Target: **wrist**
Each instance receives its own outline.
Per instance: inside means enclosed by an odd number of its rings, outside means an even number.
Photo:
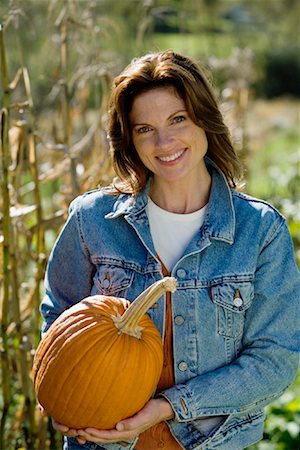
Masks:
[[[175,414],[171,405],[165,398],[163,398],[161,397],[155,400],[160,403],[158,403],[161,417],[162,420],[169,420],[174,418],[175,416]]]

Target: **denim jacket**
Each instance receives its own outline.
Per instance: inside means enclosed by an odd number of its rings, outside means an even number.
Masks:
[[[264,406],[280,396],[293,380],[297,372],[299,357],[299,314],[300,276],[295,262],[292,241],[284,218],[269,204],[231,189],[219,169],[213,163],[206,161],[212,176],[212,188],[204,222],[172,270],[172,274],[177,280],[177,289],[172,295],[175,385],[161,393],[171,403],[176,417],[167,422],[173,435],[185,450],[240,450],[261,439],[263,432]],[[149,182],[143,191],[135,196],[123,195],[117,196],[109,195],[106,188],[86,193],[73,201],[68,219],[50,255],[45,281],[45,296],[40,308],[44,318],[43,332],[67,308],[89,295],[101,294],[125,297],[131,301],[153,282],[163,277],[161,264],[156,256],[145,211],[149,186]],[[114,450],[133,449],[136,443],[99,445],[89,442],[84,445],[77,444],[75,439],[67,439],[64,449],[95,449],[104,448]],[[162,297],[148,312],[163,337],[164,331],[165,298]],[[223,415],[221,423],[212,433],[203,432],[201,418],[208,418]]]

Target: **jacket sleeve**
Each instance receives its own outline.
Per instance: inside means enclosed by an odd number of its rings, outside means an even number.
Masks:
[[[252,306],[247,310],[245,321],[242,350],[238,358],[229,364],[191,379],[185,384],[177,385],[165,390],[162,394],[171,404],[174,410],[177,421],[187,421],[214,415],[228,415],[233,413],[246,412],[251,409],[262,407],[279,397],[292,382],[296,374],[299,362],[300,332],[299,324],[300,320],[300,274],[295,262],[293,244],[285,221],[281,219],[280,223],[270,231],[258,258],[254,284],[254,298]]]
[[[70,207],[69,216],[54,246],[50,255],[46,271],[45,280],[45,293],[40,308],[44,321],[42,328],[42,333],[44,333],[58,316],[66,309],[89,295],[91,291],[92,279],[94,272],[94,267],[90,260],[88,251],[83,241],[79,226],[77,205],[79,198],[73,201]]]

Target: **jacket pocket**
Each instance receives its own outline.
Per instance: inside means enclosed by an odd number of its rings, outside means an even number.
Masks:
[[[202,447],[195,447],[200,450],[200,448],[209,450],[216,449],[222,450],[243,449],[250,447],[250,445],[262,439],[264,427],[264,410],[261,409],[255,410],[245,414],[231,414],[220,427],[214,435],[206,441]]]
[[[217,330],[220,335],[231,338],[237,338],[241,336],[244,328],[245,312],[250,306],[252,302],[254,294],[254,289],[251,282],[231,282],[217,285],[212,287],[212,300],[217,308]]]
[[[94,277],[94,283],[98,294],[103,295],[123,297],[126,291],[132,283],[134,273],[131,269],[123,268],[106,264],[108,265],[99,265],[96,273]]]

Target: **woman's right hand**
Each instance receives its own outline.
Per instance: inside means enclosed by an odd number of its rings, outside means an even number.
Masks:
[[[56,421],[52,418],[52,425],[55,430],[65,435],[63,436],[76,438],[79,444],[85,444],[86,440],[83,436],[78,436],[78,431],[60,423]],[[44,417],[48,416],[48,415],[44,408],[40,405],[39,404],[39,408],[42,416]]]

